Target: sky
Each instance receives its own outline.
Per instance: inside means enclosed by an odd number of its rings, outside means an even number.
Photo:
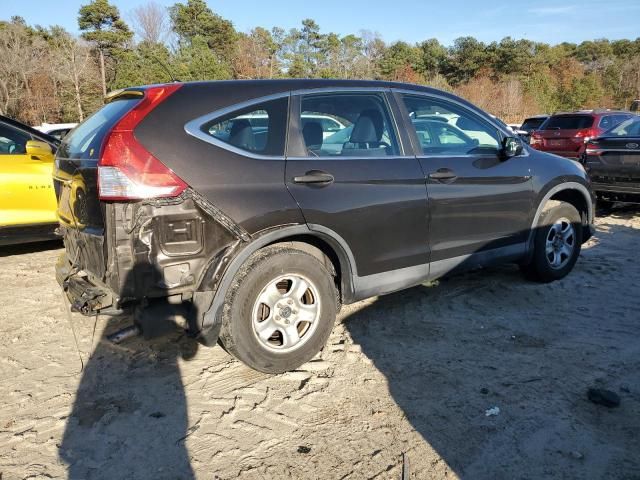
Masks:
[[[640,10],[640,0],[538,0],[534,1],[512,0],[475,1],[469,0],[395,0],[391,2],[379,0],[324,0],[320,1],[300,0],[291,1],[275,0],[206,0],[213,11],[232,21],[237,30],[245,32],[256,26],[270,27],[277,26],[287,29],[298,27],[303,18],[313,18],[320,26],[323,33],[332,31],[342,35],[367,30],[378,32],[388,42],[401,40],[413,43],[434,37],[446,45],[451,45],[456,37],[473,36],[487,43],[508,36],[552,43],[575,42],[600,38],[617,39],[625,38],[634,39],[640,36],[638,21]],[[8,20],[12,15],[21,15],[30,24],[51,25],[58,24],[77,35],[77,13],[80,6],[89,0],[0,0],[0,19]],[[132,9],[148,0],[110,0],[119,8],[126,21]],[[177,0],[155,0],[160,4],[170,6]]]

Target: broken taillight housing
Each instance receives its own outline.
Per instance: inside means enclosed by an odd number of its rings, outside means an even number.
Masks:
[[[135,127],[155,108],[163,101],[180,88],[180,83],[150,87],[145,90],[143,99],[125,115],[111,130],[106,136],[98,164],[98,190],[100,199],[113,201],[132,200],[151,198],[174,197],[180,194],[187,188],[187,184],[139,143],[134,134]]]

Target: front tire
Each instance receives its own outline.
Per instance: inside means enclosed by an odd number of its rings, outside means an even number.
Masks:
[[[580,253],[582,241],[582,224],[580,215],[574,206],[565,202],[551,201],[542,212],[534,235],[534,250],[532,259],[530,263],[521,267],[527,278],[544,283],[550,282],[564,278],[573,268]]]
[[[309,253],[289,246],[273,245],[255,252],[238,271],[225,298],[220,339],[227,351],[252,368],[267,373],[280,373],[298,368],[316,355],[326,344],[334,323],[337,312],[337,295],[333,277],[321,261]]]

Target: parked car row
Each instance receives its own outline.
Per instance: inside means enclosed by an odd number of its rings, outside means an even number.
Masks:
[[[521,137],[528,139],[533,148],[582,162],[590,176],[601,207],[610,206],[614,201],[640,202],[640,118],[634,113],[626,111],[604,110],[582,110],[582,111],[544,115],[527,118],[519,128],[527,133],[521,133]]]

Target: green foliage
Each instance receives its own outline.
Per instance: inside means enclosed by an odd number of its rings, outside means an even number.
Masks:
[[[187,0],[187,4],[177,3],[169,8],[169,12],[174,31],[182,45],[189,45],[195,41],[199,43],[204,39],[209,48],[222,58],[229,59],[237,38],[237,34],[231,22],[214,13],[207,5],[204,0]]]
[[[113,49],[124,48],[134,35],[120,16],[118,9],[106,0],[92,0],[90,3],[81,7],[79,12],[78,23],[79,29],[83,32],[81,37],[88,41],[93,42],[97,45],[98,49],[112,53]]]
[[[256,27],[247,33],[238,33],[231,22],[212,11],[205,0],[182,0],[167,8],[173,36],[170,44],[142,42],[135,45],[132,32],[109,0],[90,0],[80,8],[78,19],[82,40],[74,38],[60,27],[28,26],[21,16],[0,22],[0,111],[24,113],[25,118],[72,119],[80,113],[90,113],[102,102],[101,85],[104,90],[169,81],[172,76],[183,81],[240,78],[354,78],[381,79],[418,83],[456,92],[500,115],[516,118],[531,114],[590,107],[625,107],[640,96],[640,40],[616,40],[598,39],[575,44],[567,42],[555,45],[507,37],[488,45],[470,36],[458,38],[449,48],[433,38],[414,44],[401,41],[386,44],[378,34],[367,31],[344,35],[323,32],[315,20],[306,18],[298,28],[289,29]],[[86,61],[90,46],[96,54]]]

